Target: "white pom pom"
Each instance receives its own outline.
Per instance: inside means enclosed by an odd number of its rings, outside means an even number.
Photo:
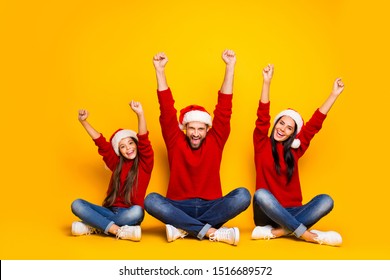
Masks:
[[[301,143],[299,139],[294,139],[291,145],[291,148],[295,149],[299,148],[299,147]]]

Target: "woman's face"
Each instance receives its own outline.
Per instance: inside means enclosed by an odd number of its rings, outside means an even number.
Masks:
[[[275,125],[274,134],[273,136],[276,141],[281,142],[286,141],[294,132],[296,127],[295,122],[291,117],[287,116],[282,116]]]
[[[127,159],[134,159],[137,155],[137,146],[134,140],[130,137],[126,137],[121,140],[118,145],[120,153]]]

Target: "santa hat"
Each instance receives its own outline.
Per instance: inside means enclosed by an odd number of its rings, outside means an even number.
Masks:
[[[296,125],[296,137],[300,132],[304,123],[303,119],[300,114],[296,111],[292,109],[287,109],[281,112],[275,117],[274,124],[282,117],[284,116],[288,116],[292,118],[295,121]],[[292,143],[291,148],[297,149],[300,145],[300,140],[296,138],[295,138]]]
[[[212,124],[212,120],[210,115],[202,106],[194,105],[189,105],[181,110],[180,112],[179,121],[179,126],[181,130],[185,129],[185,126],[187,123],[196,121],[205,123],[206,125],[211,126]]]
[[[137,133],[135,131],[126,129],[119,129],[111,136],[110,141],[115,152],[119,157],[119,142],[123,139],[129,137],[136,139],[138,141]]]

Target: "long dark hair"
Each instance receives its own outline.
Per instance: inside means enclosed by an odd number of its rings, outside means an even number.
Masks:
[[[121,153],[119,153],[120,160],[118,164],[113,173],[110,183],[109,187],[110,191],[107,195],[103,202],[103,206],[108,207],[112,206],[119,193],[120,187],[120,176],[122,171],[122,167],[126,159],[125,159]],[[132,193],[136,190],[138,183],[138,168],[139,158],[137,150],[137,154],[133,161],[134,161],[130,171],[129,171],[126,179],[124,185],[123,193],[125,198],[125,201],[130,207],[131,203],[130,198]],[[138,142],[135,138],[131,137],[135,142],[138,149]]]
[[[291,151],[291,145],[294,140],[297,133],[297,125],[294,121],[295,125],[295,129],[293,134],[286,140],[282,142],[283,148],[283,150],[284,160],[287,166],[287,183],[289,183],[293,174],[295,168],[295,164],[293,155]],[[271,138],[272,153],[274,160],[275,168],[278,174],[280,175],[280,165],[279,154],[278,156],[276,145],[278,141],[275,140],[273,134],[274,136],[274,131],[277,123],[279,122],[280,118],[275,122],[275,124],[272,130],[270,140]]]

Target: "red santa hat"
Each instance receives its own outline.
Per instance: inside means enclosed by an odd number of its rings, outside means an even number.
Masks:
[[[292,118],[296,124],[296,137],[293,141],[291,148],[297,149],[300,145],[300,141],[297,137],[301,130],[304,123],[304,121],[300,114],[296,111],[292,109],[287,109],[281,112],[275,117],[274,124],[282,117],[284,116],[288,116]]]
[[[138,141],[137,133],[135,131],[126,129],[119,129],[111,136],[110,141],[115,152],[119,157],[119,142],[123,139],[129,137],[136,139]]]
[[[196,105],[189,105],[181,110],[180,112],[179,121],[179,126],[181,130],[185,129],[185,126],[187,123],[196,121],[205,123],[206,125],[211,126],[212,124],[212,119],[209,113],[202,106]]]

